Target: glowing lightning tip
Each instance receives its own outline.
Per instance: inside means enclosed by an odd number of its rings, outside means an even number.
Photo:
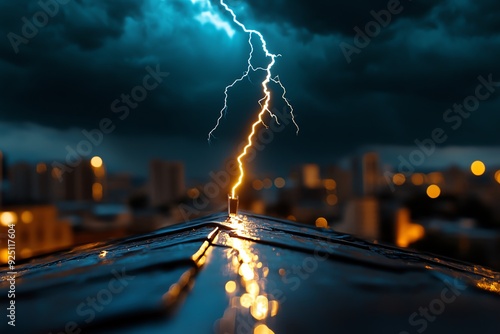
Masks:
[[[238,212],[238,209],[239,199],[236,195],[234,198],[229,195],[228,196],[228,211],[229,217],[233,217],[237,216]]]

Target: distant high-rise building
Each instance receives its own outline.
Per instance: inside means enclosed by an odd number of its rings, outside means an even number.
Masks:
[[[91,166],[89,161],[83,161],[79,165],[74,168],[72,172],[67,172],[63,175],[64,191],[64,200],[75,201],[93,201],[92,190],[94,182],[94,174]]]
[[[352,163],[354,192],[358,196],[374,196],[380,184],[380,172],[379,159],[378,154],[373,152],[369,152],[364,154],[361,158],[357,157],[353,159]]]
[[[149,191],[151,203],[154,206],[164,205],[172,202],[182,197],[185,192],[185,182],[184,167],[181,162],[173,162],[158,160],[152,160],[150,163],[149,178]]]
[[[62,172],[56,168],[53,169],[51,173],[59,184],[53,184],[53,186],[56,191],[58,200],[73,201],[94,201],[99,202],[104,199],[106,179],[106,173],[104,163],[100,157],[94,157],[90,160],[84,160],[71,171],[69,172],[64,172],[60,178],[58,174]],[[63,188],[58,190],[57,188]],[[62,179],[62,181],[57,180]]]

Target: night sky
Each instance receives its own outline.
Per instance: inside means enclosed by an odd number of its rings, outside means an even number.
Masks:
[[[262,76],[256,73],[230,91],[228,112],[210,145],[206,136],[213,126],[223,105],[224,88],[245,71],[249,49],[248,38],[216,1],[198,0],[125,0],[119,1],[85,0],[45,0],[45,11],[37,1],[1,0],[0,7],[0,146],[10,161],[64,160],[68,147],[75,148],[85,137],[81,130],[92,131],[107,117],[109,132],[88,156],[101,155],[111,170],[146,173],[148,160],[155,157],[185,161],[190,176],[204,177],[235,153],[257,112]],[[415,147],[415,141],[432,137],[433,129],[442,128],[446,136],[436,153],[427,158],[423,167],[438,167],[451,163],[466,164],[477,158],[500,165],[500,4],[499,0],[395,1],[367,0],[343,1],[226,0],[243,23],[262,32],[271,52],[281,54],[274,69],[286,87],[301,129],[297,137],[292,124],[275,136],[253,164],[260,171],[283,173],[293,166],[306,162],[334,163],[359,150],[379,149],[385,161],[395,163],[399,154],[408,155]],[[150,89],[142,102],[127,105],[120,97],[143,85],[145,76],[155,71],[161,73],[147,82]],[[463,104],[466,99],[473,111],[453,112],[453,104]],[[285,106],[275,85],[273,108],[281,109]],[[255,39],[257,63],[266,65]],[[480,88],[481,100],[477,105],[477,87],[488,80],[490,86]]]

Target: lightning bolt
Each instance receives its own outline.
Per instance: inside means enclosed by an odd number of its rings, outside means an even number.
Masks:
[[[243,160],[252,146],[257,127],[261,124],[267,128],[263,118],[266,113],[279,124],[278,117],[269,109],[272,96],[268,84],[272,82],[280,86],[283,92],[281,96],[290,110],[291,117],[292,121],[296,128],[296,135],[300,131],[299,127],[295,120],[294,110],[286,95],[287,92],[278,75],[273,77],[272,69],[276,62],[276,58],[280,57],[280,54],[273,54],[268,50],[267,43],[263,35],[258,31],[253,29],[249,29],[242,23],[238,20],[236,15],[232,9],[222,0],[220,0],[220,4],[232,17],[234,23],[240,27],[243,31],[249,35],[248,41],[250,48],[249,56],[247,61],[248,67],[241,77],[236,79],[224,89],[224,104],[216,123],[215,127],[209,132],[208,137],[209,143],[215,131],[219,126],[221,121],[228,109],[228,98],[229,90],[249,76],[251,72],[264,71],[266,75],[262,83],[263,98],[258,101],[261,108],[256,120],[252,125],[250,133],[247,138],[247,143],[240,154],[237,158],[239,169],[239,176],[237,181],[232,188],[231,192],[232,198],[235,198],[237,190],[242,183],[245,175],[244,164]],[[253,35],[256,35],[260,41],[262,49],[266,57],[271,60],[266,67],[255,67],[252,63],[254,48],[252,41]]]

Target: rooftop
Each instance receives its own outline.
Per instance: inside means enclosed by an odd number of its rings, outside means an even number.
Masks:
[[[218,214],[146,234],[109,242],[91,244],[37,258],[16,266],[16,329],[21,333],[80,333],[79,329],[86,333],[330,333],[334,327],[338,333],[442,333],[446,332],[463,333],[497,333],[500,304],[500,273],[482,267],[369,242],[344,234],[267,217],[245,214],[228,220],[227,214]],[[9,276],[6,269],[2,267],[0,287],[0,305],[8,305]],[[4,318],[0,328],[10,328]]]

